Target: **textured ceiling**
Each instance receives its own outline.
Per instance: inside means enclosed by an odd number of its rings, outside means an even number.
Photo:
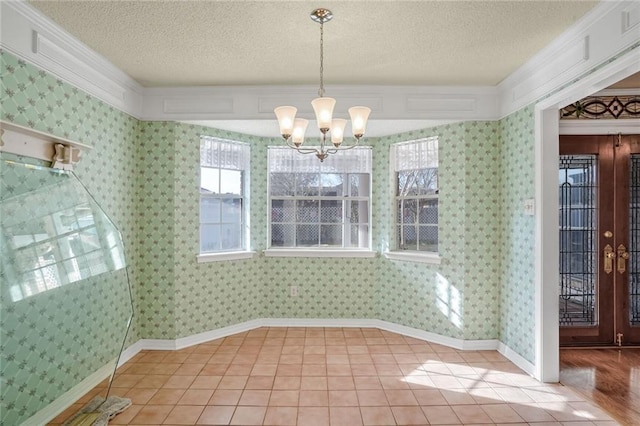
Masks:
[[[144,86],[317,84],[319,59],[319,25],[309,19],[309,13],[318,6],[333,10],[334,19],[325,25],[325,80],[327,84],[496,85],[570,26],[598,2],[591,1],[276,1],[34,1],[30,2],[77,38],[105,57]]]

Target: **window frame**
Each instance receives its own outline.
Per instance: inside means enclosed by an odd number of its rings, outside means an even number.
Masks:
[[[369,156],[369,168],[366,173],[358,172],[340,172],[319,170],[317,174],[322,182],[322,174],[342,174],[342,182],[349,182],[352,175],[367,174],[368,176],[366,180],[368,188],[367,195],[351,195],[350,186],[342,186],[349,188],[346,195],[335,196],[319,195],[273,195],[271,189],[272,180],[271,175],[276,172],[271,172],[272,158],[276,149],[291,149],[283,146],[269,146],[267,152],[267,248],[265,252],[265,256],[290,257],[374,257],[375,253],[372,249],[372,180],[373,176],[372,163],[372,147],[364,145],[353,149],[366,149]],[[274,225],[272,207],[274,200],[290,201],[296,203],[300,201],[319,201],[318,213],[321,217],[321,201],[342,201],[342,217],[340,222],[323,222],[319,218],[317,223],[298,222],[296,217],[293,222],[275,222],[275,224],[289,224],[294,226],[308,224],[320,226],[325,225],[335,225],[340,224],[342,228],[341,246],[321,246],[318,239],[318,245],[312,246],[272,246],[272,229]],[[350,230],[351,226],[361,226],[366,225],[368,229],[366,240],[366,247],[353,247],[345,246],[345,236]],[[351,223],[349,213],[350,209],[349,202],[367,202],[367,213],[366,222]],[[301,157],[305,154],[296,153],[293,158]],[[294,176],[306,172],[289,172]],[[314,157],[314,161],[319,161]]]
[[[438,213],[438,221],[435,225],[438,231],[437,250],[419,250],[419,233],[416,235],[417,245],[416,249],[404,248],[400,248],[400,241],[398,233],[400,226],[404,225],[398,216],[398,202],[406,200],[415,200],[419,206],[421,201],[436,200],[439,208],[440,166],[440,162],[438,157],[437,166],[437,186],[434,194],[401,195],[398,195],[398,175],[399,171],[396,166],[396,150],[398,146],[415,144],[427,141],[431,139],[436,141],[438,145],[438,154],[440,150],[439,137],[435,135],[417,139],[398,142],[390,145],[390,167],[389,171],[390,175],[390,188],[392,196],[392,220],[391,227],[392,231],[391,242],[391,249],[383,254],[388,259],[434,264],[440,264],[441,260],[440,253],[440,218]],[[420,227],[419,212],[416,216],[417,221],[412,225]],[[408,170],[417,170],[432,169],[435,167],[422,167]]]
[[[256,251],[250,250],[250,190],[249,186],[250,178],[250,165],[251,147],[249,143],[235,140],[231,140],[209,135],[201,135],[199,143],[198,194],[198,246],[197,263],[204,263],[218,261],[245,259],[252,258]],[[202,221],[201,209],[203,199],[216,199],[222,201],[239,199],[241,204],[240,223],[240,236],[241,248],[223,248],[213,251],[202,251],[202,226],[209,224]],[[226,167],[216,167],[202,164],[202,144],[207,139],[214,140],[221,143],[237,145],[246,151],[242,154],[246,156],[246,163],[242,169]],[[203,167],[218,171],[218,181],[221,185],[221,176],[224,170],[239,171],[241,176],[241,194],[210,194],[202,192],[202,171]],[[222,221],[222,206],[220,206],[220,221],[209,223],[222,225],[226,223]]]

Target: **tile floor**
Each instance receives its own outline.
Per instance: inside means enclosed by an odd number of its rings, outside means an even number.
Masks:
[[[177,351],[142,351],[119,369],[113,384],[112,394],[131,398],[134,404],[111,421],[111,425],[329,425],[333,426],[459,424],[607,425],[617,424],[605,413],[564,386],[538,383],[495,351],[461,351],[377,329],[341,328],[260,328]],[[52,425],[62,423],[104,388],[104,384],[90,392],[53,421]]]

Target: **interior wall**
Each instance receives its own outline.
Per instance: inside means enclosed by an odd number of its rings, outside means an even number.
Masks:
[[[374,259],[293,258],[265,257],[262,251],[267,248],[268,208],[267,179],[267,146],[281,145],[281,138],[263,138],[175,122],[177,136],[175,177],[175,283],[177,336],[182,337],[231,325],[257,318],[374,318],[374,288],[373,281]],[[197,263],[196,255],[199,251],[199,224],[196,212],[199,208],[199,192],[192,190],[199,187],[199,145],[201,134],[246,142],[251,145],[250,202],[251,249],[258,251],[254,259],[203,263]],[[293,285],[297,285],[299,294],[296,298],[289,297],[289,288]]]
[[[442,260],[441,265],[435,265],[380,259],[377,271],[378,296],[377,301],[378,318],[456,338],[473,339],[497,339],[499,332],[499,296],[498,273],[499,257],[495,250],[500,234],[496,219],[499,210],[498,195],[498,127],[496,122],[462,122],[381,138],[375,143],[378,147],[374,176],[374,189],[378,194],[374,211],[379,217],[376,222],[378,243],[375,248],[382,250],[390,246],[393,235],[393,195],[389,180],[389,148],[392,143],[438,135],[439,139],[439,250]]]
[[[503,243],[502,229],[498,220],[501,211],[499,153],[500,130],[498,122],[494,121],[465,122],[465,201],[464,205],[465,219],[464,253],[465,295],[464,301],[465,339],[498,339],[500,327],[500,271],[505,266],[500,255],[500,247]]]
[[[176,135],[175,151],[171,153],[175,158],[174,175],[172,181],[174,185],[174,202],[168,205],[168,210],[175,212],[174,281],[176,300],[176,325],[177,337],[183,337],[228,326],[261,317],[264,301],[257,281],[261,278],[257,260],[253,259],[204,263],[197,263],[196,257],[199,252],[199,194],[200,136],[204,134],[231,140],[241,140],[251,144],[251,159],[252,169],[257,159],[254,147],[260,147],[260,138],[175,122]],[[254,186],[258,177],[251,173],[250,178],[251,219],[252,223],[255,215],[253,197],[257,195]],[[257,237],[252,231],[251,238],[254,245]],[[252,230],[259,230],[252,224]]]
[[[261,277],[258,282],[263,294],[265,318],[343,318],[366,319],[375,318],[375,287],[374,274],[376,258],[316,258],[266,257],[262,254],[258,260]],[[273,138],[252,146],[256,156],[252,155],[253,197],[252,230],[256,232],[259,239],[254,241],[256,250],[263,250],[267,248],[267,232],[269,224],[269,208],[267,178],[267,156],[268,146],[282,145],[282,138]],[[367,138],[362,144],[373,145],[372,159],[376,159],[377,153],[374,140]],[[298,297],[290,297],[289,291],[290,286],[298,286]],[[377,227],[374,207],[372,227],[374,238]],[[310,139],[306,144],[314,144]],[[372,198],[376,198],[375,189]]]
[[[498,210],[497,122],[470,122],[449,125],[372,140],[374,162],[372,204],[373,248],[384,252],[392,242],[392,195],[389,166],[389,147],[391,143],[435,135],[440,137],[441,196],[440,201],[442,265],[429,265],[375,258],[289,258],[265,257],[261,251],[267,247],[267,146],[281,144],[279,139],[262,138],[180,123],[144,123],[140,126],[143,146],[149,141],[151,149],[142,148],[150,166],[143,173],[144,185],[150,186],[143,194],[141,217],[145,218],[141,229],[151,249],[142,253],[145,295],[139,298],[145,338],[180,338],[257,318],[377,318],[451,337],[473,339],[495,339],[499,336],[498,259],[495,248],[499,235],[496,219]],[[251,143],[251,247],[259,253],[253,259],[219,262],[197,263],[199,224],[193,212],[198,210],[199,196],[192,188],[198,188],[199,139],[202,134]],[[290,285],[298,285],[299,297],[289,297]],[[170,331],[175,323],[175,337]],[[165,201],[173,196],[173,204]],[[173,284],[166,279],[173,275]]]
[[[533,159],[516,143],[506,146],[500,132],[519,134],[510,117],[500,122],[476,122],[458,123],[367,141],[373,146],[372,207],[373,250],[383,252],[391,245],[393,228],[393,206],[389,164],[389,144],[438,134],[440,141],[440,230],[442,264],[434,265],[389,260],[380,256],[372,259],[280,258],[266,257],[261,252],[267,245],[267,146],[281,144],[280,139],[260,138],[180,123],[168,122],[140,122],[4,52],[3,71],[3,119],[94,145],[78,167],[79,175],[122,231],[128,249],[137,318],[128,344],[140,338],[175,339],[257,318],[376,318],[456,338],[473,339],[502,339],[525,357],[534,344],[532,333],[517,337],[517,330],[502,322],[520,319],[524,329],[528,317],[520,312],[533,311],[533,303],[507,284],[500,297],[500,280],[528,275],[512,267],[506,276],[501,265],[519,264],[523,260],[503,260],[499,247],[504,233],[513,245],[524,245],[533,238],[528,218],[511,221],[519,212],[521,188],[532,189]],[[198,206],[199,136],[204,134],[251,143],[251,247],[259,252],[253,259],[198,264]],[[299,297],[291,298],[288,294],[290,284],[299,286]],[[499,308],[505,304],[522,303],[512,312]],[[506,173],[501,167],[506,157],[511,163]],[[518,122],[533,120],[530,112]],[[507,214],[501,206],[504,202],[510,203]],[[515,186],[508,179],[523,183]]]
[[[138,255],[139,251],[137,225],[137,167],[139,159],[138,142],[139,121],[70,85],[46,72],[0,49],[1,98],[0,119],[89,145],[94,148],[85,152],[74,170],[77,175],[118,228],[124,239],[134,300],[137,296],[139,278]],[[139,340],[138,323],[134,317],[128,340],[129,344]]]
[[[438,177],[439,191],[438,207],[439,211],[439,252],[442,260],[440,265],[427,264],[384,259],[378,261],[377,278],[378,292],[376,302],[380,319],[456,338],[464,337],[464,297],[465,285],[464,276],[465,188],[464,123],[457,123],[424,130],[380,138],[374,164],[374,190],[377,194],[375,212],[377,218],[376,249],[386,250],[393,246],[393,235],[395,231],[393,222],[395,205],[389,158],[391,144],[398,142],[433,136],[439,136],[439,173]]]
[[[140,338],[155,339],[176,339],[175,320],[175,298],[174,277],[175,265],[174,232],[176,227],[174,206],[175,150],[175,124],[171,122],[139,122],[139,146],[140,158],[135,179],[138,190],[136,214],[138,221],[136,236],[141,248],[138,260],[140,272],[140,278],[138,286],[137,302],[139,317]]]
[[[12,353],[30,362],[15,369],[11,362],[3,362],[2,424],[19,424],[112,360],[120,346],[129,309],[126,287],[123,283],[125,273],[97,275],[80,283],[72,283],[50,292],[17,302],[4,310],[11,302],[3,298],[3,315],[14,315],[3,320],[2,359]],[[138,121],[6,52],[0,52],[1,110],[0,119],[91,145],[93,149],[85,153],[74,171],[121,232],[124,241],[134,299],[138,291],[139,268],[136,260],[139,252],[136,210],[136,181]],[[70,201],[68,194],[51,207],[51,198],[35,193],[27,204],[31,210],[23,213],[36,220],[48,209],[56,211]],[[2,169],[2,183],[18,196],[24,184],[15,174],[7,173]],[[33,392],[17,389],[13,385],[33,380],[33,376],[47,378]],[[102,311],[91,302],[99,300],[115,305],[108,314],[93,320]],[[135,317],[126,345],[134,344],[141,337]],[[9,329],[19,321],[22,325],[20,332],[33,331],[24,341]],[[71,320],[68,312],[77,313],[77,320]],[[83,356],[90,349],[95,356]],[[6,333],[13,335],[16,339],[6,339]],[[103,326],[97,327],[101,320],[105,321]],[[41,188],[47,182],[40,181]]]
[[[9,121],[85,141],[95,138],[93,132],[105,132],[102,117],[93,125],[89,119],[99,108],[91,107],[93,114],[83,111],[89,102],[98,104],[104,115],[120,114],[128,119],[131,133],[117,142],[97,146],[80,165],[78,172],[101,199],[127,200],[129,204],[111,203],[115,218],[125,217],[125,238],[141,247],[130,256],[138,266],[131,274],[135,277],[137,325],[134,336],[140,338],[174,339],[260,317],[293,318],[378,318],[452,337],[474,339],[494,339],[499,335],[497,268],[495,242],[499,235],[495,220],[499,206],[497,202],[497,124],[490,122],[459,123],[369,141],[373,147],[373,245],[375,250],[384,251],[390,246],[393,229],[388,145],[395,142],[434,135],[440,136],[440,212],[442,265],[430,265],[388,260],[380,257],[373,259],[271,258],[259,252],[266,248],[267,230],[266,152],[268,146],[281,144],[279,139],[260,138],[180,123],[158,122],[140,122],[116,111],[70,86],[69,90],[82,99],[74,108],[80,130],[66,131],[39,124],[61,113],[58,126],[74,127],[73,115],[56,108],[39,113],[31,106],[32,119],[5,109]],[[259,254],[253,259],[227,262],[197,263],[198,241],[198,184],[199,138],[201,134],[241,140],[252,144],[251,195],[251,224],[252,246]],[[23,94],[25,105],[39,105],[41,96],[34,90]],[[11,69],[10,76],[26,67],[38,75],[49,75],[23,63]],[[299,285],[299,297],[291,298],[288,294],[290,285]],[[132,145],[136,154],[131,156],[132,148],[122,149],[119,144]],[[105,148],[118,155],[111,161]],[[128,188],[124,191],[117,187],[116,181]],[[57,103],[55,94],[47,102]]]
[[[499,227],[501,231],[501,243],[498,249],[501,262],[499,271],[500,289],[500,341],[533,364],[535,360],[535,284],[534,280],[535,246],[535,216],[524,215],[524,200],[535,198],[534,170],[535,164],[534,106],[529,106],[506,117],[499,121],[500,149],[499,168],[500,172],[500,204]]]

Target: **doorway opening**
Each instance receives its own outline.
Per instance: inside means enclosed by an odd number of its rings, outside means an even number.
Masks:
[[[559,141],[559,302],[560,346],[607,346],[640,345],[640,135],[561,135]]]
[[[537,103],[535,107],[535,186],[536,208],[535,255],[535,377],[542,382],[558,382],[560,363],[560,335],[558,283],[560,241],[559,236],[559,188],[558,184],[560,127],[559,122],[559,110],[567,105],[606,88],[619,81],[635,73],[640,72],[640,63],[637,52],[633,52],[588,75],[566,88]],[[609,129],[604,129],[603,133],[611,133]]]

